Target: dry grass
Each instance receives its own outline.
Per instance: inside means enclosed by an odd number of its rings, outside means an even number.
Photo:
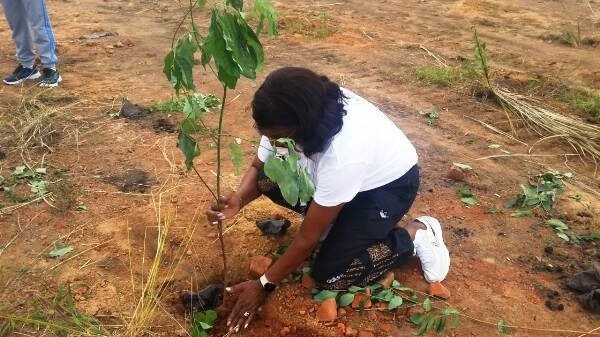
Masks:
[[[589,158],[597,165],[600,155],[600,127],[596,125],[577,120],[573,118],[563,115],[543,106],[539,101],[531,97],[512,93],[506,89],[492,86],[492,90],[503,106],[515,115],[523,120],[527,126],[543,137],[555,137],[564,139],[574,150],[582,156]]]

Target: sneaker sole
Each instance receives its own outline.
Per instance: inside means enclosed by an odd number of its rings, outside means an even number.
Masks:
[[[59,74],[59,77],[56,83],[51,84],[45,83],[40,83],[39,87],[51,88],[56,87],[58,86],[61,81],[62,83],[62,78]]]
[[[37,72],[31,75],[26,78],[16,81],[12,82],[4,80],[3,81],[5,84],[10,85],[14,85],[19,84],[26,80],[30,80],[37,79],[40,77],[41,77],[41,73],[39,71],[35,71]]]

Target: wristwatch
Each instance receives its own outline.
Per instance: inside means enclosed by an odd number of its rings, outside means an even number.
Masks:
[[[264,290],[269,293],[274,291],[277,287],[277,285],[271,282],[267,279],[266,274],[263,274],[259,279],[260,282]]]

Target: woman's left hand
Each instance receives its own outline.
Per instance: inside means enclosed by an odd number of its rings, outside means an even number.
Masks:
[[[250,280],[225,289],[228,292],[232,294],[238,294],[238,298],[234,307],[227,320],[227,325],[230,331],[238,332],[240,328],[247,328],[254,316],[259,306],[263,304],[267,296],[267,292],[263,288],[259,280]]]

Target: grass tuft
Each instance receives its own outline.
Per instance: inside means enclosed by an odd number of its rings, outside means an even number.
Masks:
[[[573,89],[564,94],[561,99],[575,109],[582,111],[591,116],[594,120],[598,121],[600,118],[600,94],[591,91],[578,89]]]

